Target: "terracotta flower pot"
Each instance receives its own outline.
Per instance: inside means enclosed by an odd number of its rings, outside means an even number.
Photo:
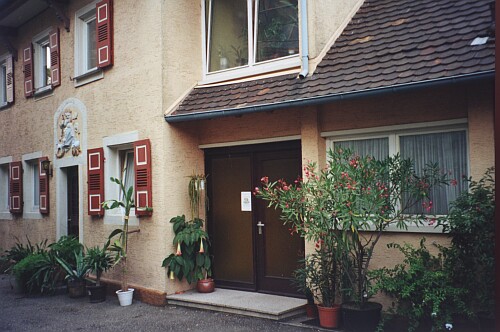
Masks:
[[[197,282],[197,288],[198,292],[203,293],[210,293],[214,291],[215,285],[214,280],[209,278],[207,279],[202,279]]]
[[[340,310],[340,306],[339,305],[335,305],[332,307],[326,307],[319,305],[317,306],[320,325],[321,327],[330,328],[337,328],[339,325]]]
[[[305,305],[306,312],[306,316],[309,318],[314,318],[318,317],[318,309],[316,305],[308,303],[308,304]]]

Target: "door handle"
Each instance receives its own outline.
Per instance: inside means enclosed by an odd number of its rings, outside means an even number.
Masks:
[[[262,227],[263,227],[266,225],[264,224],[260,221],[259,220],[257,224],[258,230],[258,234],[261,235],[262,235]]]

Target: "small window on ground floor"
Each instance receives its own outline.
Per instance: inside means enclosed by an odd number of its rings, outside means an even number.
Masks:
[[[390,155],[400,154],[402,158],[412,160],[417,173],[421,173],[425,166],[431,163],[437,163],[440,169],[452,180],[450,185],[433,188],[431,194],[433,205],[429,213],[440,215],[447,214],[450,203],[456,199],[459,193],[467,188],[466,177],[468,177],[468,163],[466,130],[455,130],[420,133],[409,131],[401,131],[383,134],[371,138],[369,133],[361,134],[357,137],[351,135],[347,138],[337,137],[332,140],[332,148],[342,147],[347,148],[362,156],[370,155],[378,159],[383,159]],[[422,206],[413,206],[409,212],[417,214],[426,212]]]

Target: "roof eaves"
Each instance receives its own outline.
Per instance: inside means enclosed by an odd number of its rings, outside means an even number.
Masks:
[[[486,71],[421,81],[393,85],[362,90],[337,93],[279,102],[255,105],[245,107],[220,109],[183,114],[176,114],[164,115],[166,122],[171,123],[212,119],[231,116],[236,116],[248,114],[276,110],[293,107],[303,107],[324,104],[341,100],[363,98],[392,92],[394,93],[421,88],[479,80],[494,78],[495,70]]]

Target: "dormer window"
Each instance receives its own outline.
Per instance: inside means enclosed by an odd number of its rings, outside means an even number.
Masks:
[[[297,0],[203,0],[202,4],[204,9],[204,35],[205,73],[204,82],[219,81],[295,67],[300,65],[299,52],[299,25]]]

